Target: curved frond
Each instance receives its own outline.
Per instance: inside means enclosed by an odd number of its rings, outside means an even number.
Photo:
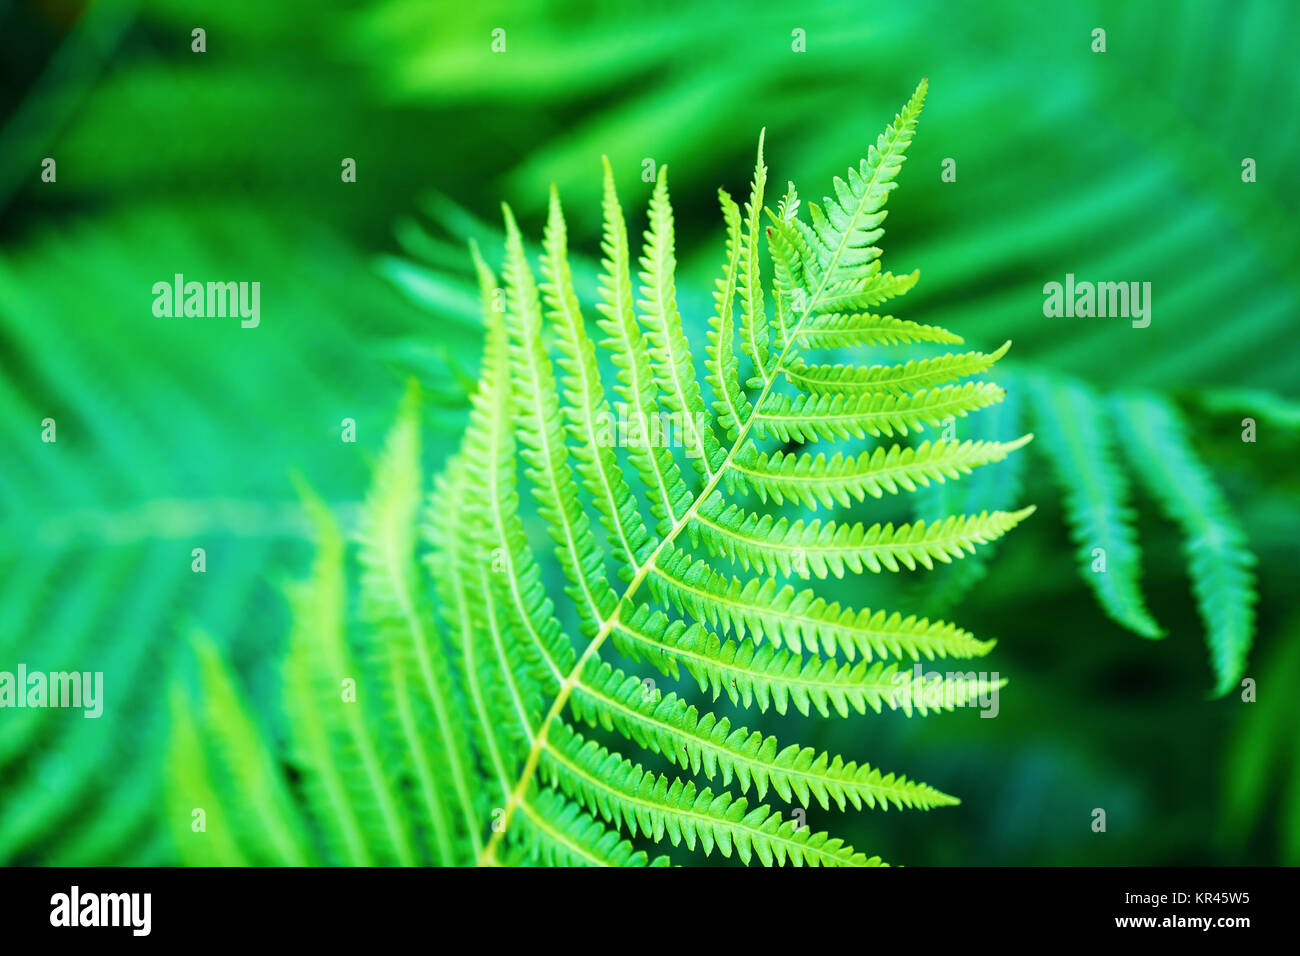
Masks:
[[[716,315],[710,318],[709,344],[706,348],[708,381],[715,395],[714,408],[718,415],[718,423],[729,441],[735,442],[753,410],[740,382],[739,362],[736,351],[735,297],[739,288],[742,250],[740,211],[726,191],[719,189],[719,195],[727,231],[726,247],[727,255],[722,278],[718,279],[715,293]]]
[[[1182,528],[1185,536],[1185,549],[1198,607],[1207,627],[1207,637],[1215,679],[1214,696],[1222,696],[1235,686],[1243,674],[1254,631],[1255,582],[1252,569],[1256,561],[1222,494],[1191,446],[1185,424],[1172,405],[1152,395],[1136,394],[1120,398],[1113,404],[1125,451],[1151,494],[1160,502],[1166,514]]]
[[[870,393],[905,394],[912,391],[934,388],[968,376],[985,372],[1008,352],[1011,343],[1007,342],[993,353],[970,352],[908,362],[904,364],[886,366],[808,365],[799,360],[791,362],[785,373],[787,380],[802,391],[815,394],[831,394],[854,395]]]
[[[1082,577],[1092,586],[1105,610],[1113,619],[1146,638],[1162,637],[1162,630],[1147,611],[1139,586],[1140,556],[1126,478],[1115,459],[1114,440],[1106,424],[1105,405],[1081,382],[1059,382],[1039,377],[1028,381],[1042,449],[1051,460],[1059,480]]]

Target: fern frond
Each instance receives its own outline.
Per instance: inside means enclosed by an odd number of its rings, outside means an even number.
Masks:
[[[1001,400],[1005,392],[994,383],[972,382],[899,395],[873,393],[857,396],[802,394],[794,397],[769,393],[767,400],[759,405],[752,418],[758,438],[773,437],[785,442],[806,442],[854,437],[903,435],[941,424],[947,417],[961,417]]]
[[[1043,450],[1052,462],[1061,487],[1071,533],[1077,547],[1080,574],[1095,591],[1104,609],[1116,621],[1148,639],[1164,636],[1148,612],[1139,588],[1140,556],[1126,478],[1115,459],[1113,436],[1106,425],[1106,408],[1088,387],[1077,381],[1060,382],[1036,376],[1028,380]]]
[[[958,379],[984,372],[1005,355],[1011,345],[1007,342],[993,353],[967,352],[889,366],[807,365],[798,360],[791,362],[785,373],[787,380],[802,391],[815,394],[835,394],[852,395],[866,393],[904,394],[921,389],[931,389]]]
[[[290,745],[316,818],[328,821],[321,831],[331,857],[359,866],[379,862],[416,863],[416,852],[408,817],[400,806],[397,789],[385,769],[373,723],[364,716],[369,703],[365,679],[349,647],[344,630],[344,542],[334,519],[323,503],[304,491],[305,501],[316,522],[319,549],[309,580],[289,584],[288,593],[294,621],[285,662],[285,707],[291,728]]]
[[[638,850],[570,802],[550,791],[543,790],[529,796],[521,805],[528,827],[536,832],[540,862],[549,866],[570,865],[620,867],[669,866],[669,857],[660,855],[651,861],[644,850]]]
[[[405,746],[398,750],[398,762],[409,765],[423,808],[433,828],[438,861],[449,866],[463,859],[458,848],[477,823],[468,743],[456,714],[455,695],[440,637],[429,628],[427,612],[417,586],[415,544],[422,498],[419,387],[412,381],[376,467],[374,484],[363,506],[360,527],[361,600],[364,618],[379,637],[376,646],[386,659],[390,709],[402,731]],[[432,722],[432,735],[422,730]]]
[[[510,313],[508,323],[512,377],[522,451],[542,516],[546,519],[562,565],[571,584],[569,592],[575,603],[583,633],[590,636],[598,632],[617,601],[605,575],[604,563],[593,538],[585,511],[581,508],[568,454],[552,364],[542,340],[542,316],[539,296],[515,220],[507,207],[505,211],[507,248],[505,280]]]
[[[432,569],[450,583],[450,602],[458,613],[463,667],[476,720],[476,736],[489,762],[500,813],[517,808],[524,823],[513,844],[523,853],[545,862],[590,865],[645,865],[647,857],[555,794],[517,791],[512,786],[510,768],[523,758],[537,739],[542,685],[548,671],[569,663],[569,648],[536,581],[536,568],[526,547],[516,508],[509,423],[510,385],[505,329],[499,316],[488,315],[488,340],[480,388],[463,444],[465,459],[452,462],[441,481],[431,510],[434,515]],[[516,625],[509,629],[492,601],[471,605],[471,592],[502,597],[501,610]],[[495,581],[490,583],[485,553],[493,555]],[[480,263],[483,284],[491,286],[491,273]]]
[[[645,250],[641,257],[641,309],[645,322],[655,376],[666,408],[678,417],[688,457],[696,471],[707,481],[713,478],[722,453],[703,403],[677,305],[674,278],[676,267],[673,217],[667,190],[667,165],[658,171],[649,210],[650,225],[645,234]]]
[[[615,559],[634,575],[649,548],[649,539],[631,491],[621,473],[610,432],[613,416],[603,391],[594,344],[587,332],[573,282],[567,254],[567,232],[557,192],[552,190],[544,244],[542,291],[548,307],[550,321],[555,326],[560,368],[564,369],[565,409],[573,442],[571,446],[584,486],[592,497],[613,546]]]
[[[968,632],[954,625],[883,611],[854,611],[828,602],[809,589],[798,591],[771,578],[743,580],[718,573],[702,560],[692,561],[690,556],[678,549],[665,550],[648,581],[655,598],[720,629],[724,635],[734,628],[739,639],[748,634],[783,645],[794,651],[823,649],[828,655],[841,654],[851,661],[859,653],[865,658],[909,655],[912,659],[978,656],[990,650],[991,643],[979,641]]]
[[[453,459],[438,477],[430,502],[426,535],[431,547],[426,559],[440,598],[440,610],[451,642],[470,717],[466,731],[478,760],[478,778],[481,783],[474,806],[476,825],[467,827],[469,845],[475,857],[482,852],[488,793],[503,804],[510,791],[510,769],[527,749],[527,744],[510,734],[510,723],[500,717],[503,710],[501,682],[484,679],[489,673],[472,603],[474,585],[465,569],[471,564],[466,552],[471,536],[465,522],[464,475],[463,462]]]
[[[469,512],[462,532],[473,546],[460,553],[471,592],[477,585],[479,564],[490,561],[494,594],[500,597],[524,638],[524,643],[549,662],[564,661],[573,650],[554,615],[554,607],[542,586],[541,572],[529,547],[518,509],[510,374],[507,340],[503,318],[486,310],[487,332],[480,387],[471,400],[471,419],[461,442],[464,488],[460,491],[462,506]],[[491,270],[476,256],[481,286],[488,290],[495,285]]]
[[[691,504],[691,495],[669,450],[661,445],[652,445],[646,437],[657,414],[656,387],[645,336],[636,320],[630,273],[630,256],[625,219],[616,194],[612,170],[605,158],[603,202],[601,300],[597,307],[603,318],[598,324],[606,336],[601,344],[611,352],[614,364],[619,369],[615,391],[627,405],[634,428],[640,427],[639,439],[627,441],[629,457],[647,489],[652,514],[662,522],[676,521]]]
[[[1184,547],[1200,614],[1207,625],[1207,639],[1215,677],[1214,696],[1223,696],[1237,684],[1243,674],[1254,631],[1255,584],[1252,569],[1256,561],[1224,497],[1191,446],[1184,421],[1173,406],[1152,394],[1135,394],[1118,398],[1112,404],[1126,454],[1147,488],[1185,535]]]
[[[817,318],[800,327],[799,340],[804,348],[837,348],[857,346],[890,345],[917,343],[962,344],[963,338],[942,328],[924,325],[892,316],[867,313],[832,313]]]
[[[897,276],[888,272],[878,272],[878,265],[873,267],[872,273],[863,278],[829,283],[818,301],[826,315],[870,315],[864,311],[904,294],[914,287],[919,279],[919,271]],[[820,322],[813,321],[808,328],[813,335],[826,330]]]
[[[760,805],[750,810],[746,799],[696,788],[693,783],[656,775],[592,742],[587,741],[564,724],[557,724],[554,738],[546,741],[543,774],[599,817],[627,829],[630,834],[643,833],[657,841],[667,838],[675,847],[684,843],[692,851],[698,842],[707,856],[716,848],[725,858],[735,851],[741,862],[748,863],[755,855],[764,865],[781,864],[824,866],[881,866],[879,857],[868,858],[825,833],[817,833]]]
[[[741,337],[744,349],[753,367],[752,383],[766,383],[770,378],[770,336],[763,303],[763,289],[760,271],[761,254],[759,249],[760,227],[767,173],[763,155],[765,129],[760,135],[757,158],[749,198],[745,205],[745,227],[740,246],[740,293],[742,304]]]
[[[936,561],[948,563],[975,551],[975,547],[1000,537],[1034,511],[1032,507],[1014,513],[998,512],[953,517],[930,523],[918,522],[899,526],[851,524],[815,519],[809,523],[756,514],[734,504],[727,504],[716,491],[697,511],[689,528],[692,540],[702,542],[712,554],[729,557],[747,570],[752,566],[767,573],[823,578],[828,576],[843,577],[846,569],[852,572],[913,569],[919,564],[930,570]]]
[[[570,701],[574,715],[592,725],[619,732],[643,748],[661,754],[684,769],[711,779],[719,774],[725,787],[734,780],[743,794],[753,785],[760,800],[771,787],[786,801],[808,806],[813,796],[825,809],[833,799],[843,811],[846,800],[856,808],[890,806],[925,809],[955,803],[954,799],[928,786],[848,762],[837,756],[792,744],[782,749],[775,738],[732,726],[727,718],[700,712],[674,694],[661,696],[647,690],[641,681],[605,664],[588,664]]]
[[[198,724],[186,705],[185,696],[177,687],[171,690],[172,727],[169,756],[170,772],[167,818],[174,832],[173,839],[184,858],[206,866],[247,866],[253,863],[240,844],[231,813],[218,789],[219,774],[210,768]],[[203,822],[204,832],[195,834],[191,820],[195,809],[201,810],[206,818]]]
[[[848,459],[839,452],[827,460],[825,454],[763,453],[749,447],[733,460],[729,490],[756,493],[764,503],[770,498],[779,505],[787,500],[813,508],[851,505],[854,500],[913,491],[928,484],[962,477],[978,467],[1000,461],[1033,438],[1027,435],[1015,441],[923,442],[919,447],[881,446]]]
[[[421,479],[416,390],[410,391],[380,459],[360,524],[361,622],[368,632],[357,660],[344,633],[344,541],[317,502],[319,552],[311,578],[290,592],[295,622],[286,666],[286,703],[305,796],[330,858],[348,862],[476,861],[482,865],[648,865],[636,837],[767,864],[874,865],[881,861],[760,804],[770,793],[802,809],[935,809],[959,802],[936,787],[858,760],[755,730],[604,660],[607,644],[675,681],[688,674],[706,696],[749,708],[843,717],[895,711],[918,716],[974,705],[1006,683],[982,672],[931,674],[905,660],[981,657],[993,647],[953,624],[878,610],[852,610],[774,579],[726,577],[707,562],[724,558],[764,574],[821,578],[945,564],[1008,532],[1034,509],[994,510],[898,525],[778,516],[723,497],[735,491],[775,502],[827,507],[955,480],[1005,457],[1027,441],[936,442],[814,457],[762,450],[759,442],[907,434],[1001,401],[1005,392],[992,382],[949,383],[987,371],[1007,349],[867,367],[811,365],[799,354],[811,338],[820,342],[961,341],[944,330],[865,312],[917,281],[883,271],[875,242],[926,91],[924,81],[894,123],[821,204],[802,204],[792,184],[774,213],[762,206],[767,175],[761,138],[746,208],[719,192],[727,243],[704,362],[713,402],[706,407],[677,297],[675,236],[666,169],[658,169],[639,258],[639,297],[634,301],[626,222],[605,163],[598,326],[616,371],[617,410],[607,397],[571,271],[563,211],[552,190],[537,284],[518,224],[505,208],[504,310],[493,269],[471,248],[484,301],[484,355],[463,438],[433,486],[426,523],[432,596],[411,571]],[[549,533],[564,592],[553,596],[525,527],[535,516]],[[690,483],[654,422],[678,418]],[[361,701],[350,709],[330,696],[354,673]],[[641,427],[614,441],[607,425],[615,410]],[[633,751],[673,766],[664,776],[645,769]],[[761,277],[765,238],[774,273],[768,290]],[[527,508],[517,486],[521,470],[533,491]],[[610,553],[597,540],[589,512],[598,515]],[[584,739],[582,724],[618,743]]]
[[[769,245],[769,257],[772,264],[772,288],[775,311],[770,325],[783,354],[790,348],[793,327],[798,321],[795,314],[802,311],[802,290],[807,279],[803,262],[813,258],[811,251],[799,236],[797,229],[791,227],[800,202],[792,181],[774,213],[768,209],[768,214],[773,224],[766,229]]]
[[[847,180],[837,177],[833,180],[834,196],[824,199],[824,209],[810,202],[811,226],[806,234],[816,239],[817,264],[805,263],[811,278],[816,278],[819,291],[813,295],[813,302],[821,311],[839,309],[830,303],[841,286],[856,283],[858,273],[878,260],[881,250],[872,244],[883,235],[884,205],[904,160],[904,154],[912,139],[928,88],[924,79],[907,104],[856,168],[849,168]]]
[[[901,709],[910,716],[914,701],[922,714],[927,704],[936,701],[947,709],[966,704],[977,689],[977,681],[941,675],[941,687],[916,687],[916,679],[899,670],[897,663],[841,663],[811,655],[806,658],[771,644],[755,644],[745,641],[723,641],[699,623],[688,626],[641,605],[627,620],[617,623],[612,638],[618,650],[634,660],[646,660],[667,676],[677,679],[683,667],[716,701],[724,691],[733,703],[786,714],[790,702],[806,717],[813,706],[824,717],[830,717],[832,708],[843,718],[851,711],[880,713],[884,707]]]
[[[192,862],[218,866],[283,864],[302,865],[310,860],[306,837],[291,805],[288,792],[276,769],[274,758],[265,745],[266,734],[249,711],[212,640],[195,633],[188,642],[197,674],[197,698],[203,705],[197,714],[184,703],[193,694],[177,684],[171,688],[171,706],[175,727],[169,748],[174,771],[168,796],[170,818],[181,852]],[[203,825],[194,827],[195,810],[203,813]]]
[[[752,412],[752,407],[740,383],[739,363],[735,350],[736,332],[734,314],[734,301],[739,286],[742,250],[740,209],[725,191],[720,188],[719,195],[727,231],[726,247],[727,256],[722,277],[718,279],[715,293],[716,315],[710,318],[709,344],[706,348],[707,379],[715,395],[713,406],[718,414],[718,422],[728,441],[735,442]]]

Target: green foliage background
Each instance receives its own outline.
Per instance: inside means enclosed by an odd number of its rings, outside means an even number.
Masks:
[[[1258,682],[1258,704],[1218,697],[1179,532],[1145,490],[1133,497],[1145,608],[1168,636],[1146,641],[1104,613],[1080,574],[1056,474],[1038,449],[968,494],[1002,497],[1014,481],[1040,510],[976,572],[884,583],[899,610],[939,613],[1001,643],[986,663],[1010,679],[994,721],[970,711],[912,722],[897,714],[796,729],[806,743],[900,767],[963,798],[961,807],[924,814],[860,814],[836,825],[857,846],[907,864],[1300,863],[1300,619],[1292,600],[1299,523],[1300,351],[1293,345],[1300,286],[1295,170],[1300,148],[1300,11],[1282,2],[1135,4],[797,4],[361,3],[20,0],[0,14],[0,668],[103,670],[108,700],[101,720],[54,710],[0,711],[0,860],[12,863],[144,863],[178,859],[161,811],[172,675],[187,672],[186,637],[197,628],[222,649],[269,734],[276,734],[275,682],[288,624],[279,582],[307,565],[309,525],[289,476],[297,471],[347,519],[354,510],[408,375],[424,384],[431,472],[460,430],[481,336],[464,238],[498,249],[497,202],[508,199],[536,237],[550,181],[561,188],[575,251],[597,251],[599,155],[609,154],[630,212],[643,205],[642,159],[672,164],[684,312],[700,340],[722,242],[715,187],[744,195],[758,129],[765,126],[772,183],[820,184],[854,160],[923,75],[931,98],[888,222],[891,266],[922,271],[903,316],[943,325],[985,350],[1011,338],[1011,398],[1043,442],[1041,389],[1081,381],[1094,397],[1072,424],[1125,431],[1119,391],[1140,388],[1182,410],[1190,441],[1257,557],[1257,631],[1246,674]],[[178,271],[199,279],[261,280],[263,324],[153,318],[151,286]],[[1041,286],[1070,272],[1080,278],[1151,281],[1155,305],[1150,329],[1105,319],[1044,319]],[[207,548],[208,573],[190,573],[190,550]],[[343,156],[357,159],[358,183],[339,182]],[[342,418],[357,420],[358,444],[338,441]],[[58,183],[39,182],[44,156],[58,160]],[[42,418],[58,420],[58,443],[39,441]],[[1241,442],[1242,417],[1258,420],[1258,442]],[[206,29],[208,53],[190,52],[192,28]],[[1090,832],[1094,807],[1107,809],[1108,833]],[[1241,182],[1242,157],[1258,162],[1258,182]],[[1092,28],[1107,29],[1107,52],[1090,51]],[[490,32],[506,29],[507,53],[492,54]],[[957,159],[957,182],[939,180],[944,158]],[[791,52],[792,29],[806,30],[807,53]]]

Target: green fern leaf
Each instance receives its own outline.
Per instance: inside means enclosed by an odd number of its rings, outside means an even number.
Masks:
[[[733,459],[730,491],[754,491],[764,503],[770,498],[778,505],[788,500],[811,508],[841,506],[846,507],[869,496],[879,498],[888,493],[912,492],[933,482],[959,479],[978,467],[1002,460],[1032,439],[1030,435],[1012,442],[978,441],[921,443],[918,447],[882,446],[849,458],[837,453],[833,457],[759,452],[750,447]]]
[[[288,792],[263,741],[267,737],[249,711],[211,639],[195,634],[189,642],[197,675],[197,696],[177,684],[170,690],[174,725],[169,754],[174,771],[168,793],[169,819],[182,852],[194,862],[209,865],[262,865],[281,862],[300,865],[310,860],[300,822],[292,809]],[[188,698],[203,701],[202,712],[195,714],[184,703]],[[203,813],[202,826],[195,826],[195,810]]]
[[[676,267],[673,218],[667,190],[667,169],[666,165],[659,170],[650,204],[650,227],[645,234],[645,252],[641,258],[642,299],[640,303],[656,375],[665,408],[678,419],[683,434],[686,455],[701,477],[707,481],[712,479],[722,454],[710,420],[706,416],[690,352],[677,307],[674,277]]]
[[[688,529],[693,541],[703,542],[711,554],[729,557],[747,570],[752,566],[767,573],[823,578],[828,576],[843,577],[846,572],[915,569],[918,564],[930,570],[936,561],[948,563],[1003,535],[1034,511],[1032,507],[1016,513],[998,512],[969,516],[954,516],[927,525],[922,521],[901,526],[824,523],[814,519],[810,524],[748,512],[734,504],[726,504],[721,494],[715,493],[699,507]]]
[[[1035,376],[1027,383],[1033,398],[1042,448],[1051,460],[1059,480],[1083,578],[1092,586],[1106,612],[1116,621],[1146,638],[1160,638],[1163,632],[1146,609],[1139,587],[1140,555],[1125,476],[1115,459],[1114,440],[1106,424],[1105,407],[1084,384],[1073,381],[1062,382]]]
[[[891,316],[866,313],[835,313],[816,318],[805,326],[800,326],[799,339],[804,348],[838,348],[854,346],[891,345],[917,343],[963,344],[963,338],[936,326],[929,326]]]
[[[715,395],[714,408],[718,414],[718,421],[728,440],[734,443],[753,410],[740,384],[739,363],[735,350],[736,331],[734,313],[734,300],[739,288],[742,250],[740,211],[726,191],[719,189],[719,195],[727,231],[727,259],[722,277],[718,280],[715,295],[717,314],[711,318],[706,365],[709,383]]]
[[[596,548],[585,512],[579,507],[576,485],[569,461],[553,368],[541,339],[542,315],[538,293],[515,220],[507,208],[505,212],[507,233],[506,292],[513,322],[508,325],[515,407],[518,418],[523,460],[529,465],[533,489],[556,544],[556,552],[572,585],[569,591],[581,620],[583,634],[595,635],[612,612],[615,599]]]
[[[567,253],[567,232],[557,193],[553,189],[548,216],[542,270],[545,281],[542,288],[551,321],[557,332],[557,347],[561,355],[558,363],[564,371],[564,410],[568,419],[573,451],[584,485],[598,510],[614,550],[615,560],[634,572],[649,546],[648,535],[619,466],[609,431],[612,415],[601,381],[594,344],[588,335],[573,284]],[[495,282],[488,272],[485,293],[489,295]],[[488,269],[479,258],[479,269]]]
[[[614,363],[619,369],[615,392],[628,406],[635,426],[641,429],[639,439],[627,441],[629,456],[642,481],[651,489],[650,510],[661,522],[675,522],[690,505],[690,494],[668,448],[647,441],[645,436],[657,412],[655,379],[650,364],[645,334],[636,320],[630,275],[630,257],[625,219],[615,190],[612,168],[605,159],[603,211],[604,217],[602,245],[603,269],[600,279],[602,301],[597,306],[604,319],[598,324],[607,337],[601,342],[612,354]]]
[[[734,704],[785,714],[791,702],[806,717],[814,706],[824,718],[834,709],[841,717],[848,717],[851,709],[862,715],[869,709],[879,714],[883,708],[901,709],[910,716],[913,705],[923,714],[927,704],[938,703],[945,710],[968,703],[976,681],[941,675],[941,687],[921,686],[898,669],[898,663],[841,663],[811,655],[804,657],[769,644],[722,640],[702,625],[667,620],[661,612],[640,606],[616,626],[612,638],[618,650],[634,660],[646,660],[667,676],[678,679],[682,667],[716,700],[724,692]],[[985,654],[992,644],[978,651]]]
[[[291,731],[292,760],[300,767],[304,788],[319,818],[331,821],[321,829],[331,855],[354,865],[397,862],[410,865],[418,859],[410,817],[400,802],[397,776],[388,774],[375,721],[367,719],[365,680],[345,634],[344,540],[332,515],[318,499],[308,496],[306,501],[316,520],[319,550],[310,579],[289,585],[289,598],[295,621],[285,662],[285,705]]]
[[[586,741],[564,724],[556,724],[555,741],[546,741],[543,773],[569,795],[612,824],[626,828],[632,836],[642,832],[657,841],[665,839],[693,850],[698,842],[707,856],[716,848],[725,858],[734,851],[746,865],[755,856],[765,865],[789,863],[796,865],[882,865],[878,856],[869,859],[824,832],[813,834],[807,827],[781,817],[762,804],[750,810],[745,798],[699,789],[691,782],[656,775],[590,741]]]
[[[854,396],[821,394],[792,396],[769,393],[767,400],[759,405],[753,417],[757,438],[773,437],[785,442],[805,442],[853,437],[903,435],[941,424],[948,417],[960,417],[1001,400],[1004,393],[997,384],[981,382],[947,386],[903,395],[870,393]]]
[[[416,542],[423,497],[420,440],[420,389],[411,382],[375,470],[375,481],[361,513],[359,558],[363,615],[378,639],[373,644],[387,657],[392,686],[390,707],[405,741],[396,760],[409,764],[409,773],[435,834],[439,860],[448,865],[461,861],[460,847],[477,822],[469,745],[457,716],[456,693],[442,640],[428,625],[429,614],[417,584]],[[422,729],[432,725],[432,735]]]
[[[846,799],[857,808],[890,805],[925,809],[954,803],[954,799],[930,787],[849,763],[836,756],[793,745],[781,749],[775,738],[732,726],[729,720],[707,713],[701,716],[697,709],[672,694],[661,697],[647,692],[641,681],[607,665],[588,665],[572,698],[572,709],[579,719],[617,731],[642,748],[661,754],[684,769],[711,779],[720,774],[724,786],[735,782],[743,794],[753,785],[760,800],[771,787],[785,800],[807,807],[814,796],[826,809],[833,798],[842,810]]]
[[[1183,421],[1173,406],[1155,396],[1139,394],[1122,397],[1113,404],[1124,450],[1152,495],[1162,504],[1166,514],[1182,528],[1186,537],[1185,549],[1198,607],[1207,627],[1207,638],[1215,677],[1214,696],[1222,696],[1235,686],[1243,674],[1254,631],[1253,605],[1256,598],[1252,568],[1256,562],[1224,498],[1190,444]]]
[[[663,552],[648,582],[657,599],[698,620],[719,627],[725,635],[734,628],[739,639],[748,634],[787,646],[792,651],[820,649],[830,655],[842,654],[851,661],[858,653],[865,657],[909,655],[912,659],[974,656],[984,653],[990,647],[955,625],[865,609],[856,611],[828,602],[810,589],[799,591],[772,578],[743,580],[722,576],[703,560],[695,560],[676,548]]]
[[[785,374],[788,380],[802,391],[817,394],[836,394],[851,395],[881,392],[900,395],[915,390],[932,388],[962,378],[984,372],[1005,355],[1010,346],[1009,341],[993,353],[970,352],[958,355],[950,354],[936,358],[909,362],[903,365],[861,367],[840,365],[807,365],[798,360],[791,362]]]
[[[770,379],[771,347],[769,331],[765,315],[761,274],[760,227],[767,173],[763,155],[765,131],[760,134],[757,159],[749,199],[745,206],[745,229],[740,244],[740,262],[741,266],[739,290],[742,303],[741,341],[753,367],[753,375],[749,380],[750,384],[766,383]]]
[[[948,563],[1003,535],[1034,510],[998,510],[902,524],[795,518],[767,513],[764,503],[833,507],[953,481],[1004,458],[1028,441],[931,442],[815,457],[762,448],[761,442],[911,434],[1003,400],[995,383],[958,381],[987,371],[1007,350],[863,367],[809,365],[800,353],[811,343],[960,342],[951,332],[862,311],[906,292],[917,279],[882,271],[878,246],[884,210],[925,97],[924,81],[894,123],[821,204],[801,203],[792,184],[774,212],[762,206],[767,175],[762,138],[745,210],[719,192],[727,245],[703,362],[713,401],[706,406],[677,298],[674,220],[663,167],[651,194],[635,301],[626,224],[606,162],[597,326],[617,375],[609,398],[571,274],[563,210],[552,191],[537,282],[519,226],[507,207],[502,285],[474,246],[486,333],[482,365],[460,446],[434,481],[424,523],[430,581],[414,572],[421,479],[417,389],[410,390],[379,461],[358,534],[363,640],[350,642],[344,629],[345,547],[337,528],[315,503],[320,551],[311,578],[290,590],[295,623],[284,673],[294,761],[302,775],[304,828],[318,835],[323,857],[334,861],[637,866],[665,864],[646,845],[661,842],[749,864],[878,865],[880,861],[802,823],[806,808],[936,810],[959,802],[934,786],[844,755],[778,739],[708,707],[723,695],[740,708],[841,717],[896,711],[919,717],[973,705],[1006,682],[977,673],[925,674],[907,660],[982,657],[994,647],[955,625],[881,610],[851,610],[779,577],[827,578]],[[693,704],[689,685],[667,690],[604,657],[610,648],[654,668],[666,682],[690,678],[709,700]],[[544,525],[565,584],[554,596],[525,525]],[[350,674],[358,675],[364,706],[348,708],[332,698]],[[726,560],[767,577],[729,578],[710,562]],[[671,774],[646,770],[637,753],[672,766]],[[615,410],[635,423],[630,433],[609,428]],[[248,851],[237,839],[221,849],[233,857]],[[771,286],[765,289],[760,262],[772,262]],[[618,743],[583,737],[582,724]],[[789,815],[749,798],[793,806]],[[604,547],[588,515],[598,515]]]

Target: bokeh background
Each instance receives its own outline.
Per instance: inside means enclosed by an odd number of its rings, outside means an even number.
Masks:
[[[766,127],[771,183],[793,179],[810,199],[862,153],[924,75],[932,92],[888,219],[887,267],[922,274],[899,315],[949,327],[983,350],[1011,339],[1008,412],[970,427],[993,434],[1036,430],[1039,440],[963,501],[1037,503],[1039,512],[984,560],[952,572],[883,581],[889,607],[946,616],[1001,643],[984,665],[1010,679],[994,721],[967,710],[939,717],[782,722],[783,734],[919,777],[963,798],[961,807],[928,813],[862,813],[832,822],[859,848],[908,864],[1300,863],[1300,614],[1294,601],[1300,529],[1300,354],[1295,337],[1299,298],[1300,9],[1281,0],[1185,3],[576,3],[265,0],[6,0],[0,25],[0,668],[103,670],[109,700],[99,721],[58,710],[0,711],[0,862],[135,865],[179,860],[162,817],[171,680],[190,631],[212,636],[271,735],[287,616],[279,585],[309,561],[308,524],[289,476],[298,472],[348,520],[408,377],[424,384],[430,471],[456,441],[481,339],[465,239],[496,249],[500,200],[537,236],[549,183],[564,196],[574,250],[597,254],[600,155],[610,156],[630,212],[644,205],[643,159],[672,165],[684,313],[700,337],[722,246],[716,187],[745,195],[759,129]],[[1178,412],[1197,461],[1258,564],[1217,597],[1231,620],[1215,638],[1249,648],[1258,702],[1209,695],[1216,682],[1182,532],[1113,446],[1110,473],[1129,516],[1062,486],[1089,473],[1043,453],[1052,436],[1081,436],[1080,454],[1106,457],[1087,437],[1124,429],[1118,396],[1132,388]],[[180,271],[193,278],[262,282],[262,324],[154,318],[151,287]],[[1065,276],[1153,283],[1153,324],[1137,331],[1121,319],[1045,319],[1042,286]],[[1077,553],[1099,508],[1140,542],[1107,613]],[[1079,387],[1088,400],[1046,410],[1041,396]],[[207,573],[190,572],[191,548],[207,549]],[[342,419],[357,421],[358,442],[340,442]],[[44,418],[57,420],[58,442],[39,441]],[[341,182],[342,158],[356,159],[357,182]],[[43,158],[57,160],[57,182],[40,181]],[[1107,833],[1091,831],[1093,808],[1107,810]],[[1257,442],[1241,441],[1243,417],[1257,421]],[[193,28],[206,30],[206,53],[191,52]],[[1242,159],[1256,161],[1257,181],[1242,182]],[[505,29],[506,52],[491,51],[494,29]],[[1166,636],[1140,637],[1149,617]]]

